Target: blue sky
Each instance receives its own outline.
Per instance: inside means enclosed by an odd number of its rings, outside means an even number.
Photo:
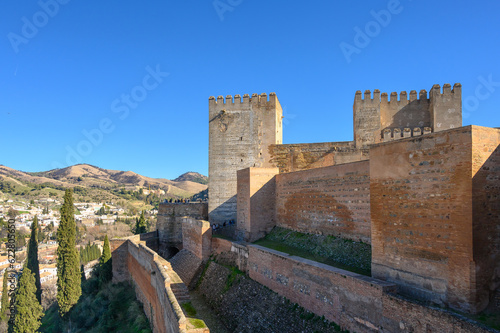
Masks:
[[[263,1],[259,0],[175,1],[103,1],[51,0],[31,1],[3,0],[0,16],[0,164],[26,171],[43,171],[80,162],[110,169],[129,170],[151,177],[171,179],[188,170],[208,174],[208,96],[276,92],[284,111],[284,143],[296,143],[352,140],[352,105],[356,90],[379,89],[383,92],[429,89],[435,84],[460,82],[463,87],[464,125],[500,126],[500,69],[499,65],[500,45],[500,1],[356,1]]]

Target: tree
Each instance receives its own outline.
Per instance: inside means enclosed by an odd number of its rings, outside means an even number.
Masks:
[[[81,295],[81,278],[78,252],[76,248],[76,226],[74,218],[74,208],[73,203],[72,192],[69,188],[65,193],[64,198],[64,202],[60,210],[61,219],[57,234],[58,247],[57,252],[57,299],[59,307],[59,312],[62,318],[64,317],[78,300]]]
[[[11,209],[10,207],[7,214],[9,218],[14,219],[15,219],[18,214],[19,216],[19,212],[11,207]]]
[[[0,311],[0,316],[1,320],[5,321],[7,318],[7,310],[9,306],[8,285],[8,272],[6,268],[3,278],[3,281],[2,294],[0,306],[1,306]]]
[[[30,269],[30,271],[34,273],[35,277],[36,297],[41,305],[41,296],[42,292],[40,280],[39,264],[38,253],[38,236],[39,228],[38,219],[36,214],[31,226],[31,234],[29,242],[28,250],[27,261],[26,267]]]
[[[101,256],[99,260],[99,282],[102,284],[107,282],[111,280],[112,278],[112,261],[109,240],[107,235],[105,235],[102,255]]]
[[[41,324],[41,319],[43,316],[43,309],[41,305],[37,300],[36,296],[35,277],[34,275],[28,267],[24,267],[23,272],[19,281],[19,288],[16,294],[15,306],[17,311],[14,320],[12,331],[15,333],[31,333],[37,331]]]
[[[136,223],[136,227],[135,234],[140,234],[145,233],[147,232],[147,228],[145,219],[144,215],[144,211],[142,211],[141,214],[140,218],[138,219]]]

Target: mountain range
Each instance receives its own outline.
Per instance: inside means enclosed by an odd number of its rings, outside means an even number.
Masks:
[[[173,180],[146,177],[131,171],[127,171],[109,170],[86,164],[79,164],[73,166],[41,172],[25,172],[13,169],[6,166],[0,165],[0,181],[21,189],[25,188],[25,191],[33,191],[41,186],[35,185],[54,187],[58,189],[65,187],[73,188],[77,186],[90,189],[114,190],[115,191],[119,189],[136,191],[140,189],[147,190],[161,190],[165,191],[165,196],[170,197],[188,197],[207,189],[208,177],[195,172],[187,172]]]

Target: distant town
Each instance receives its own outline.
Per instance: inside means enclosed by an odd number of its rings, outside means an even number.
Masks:
[[[10,265],[6,247],[7,235],[6,225],[9,219],[14,219],[16,230],[15,254],[16,260],[14,267],[15,271],[20,271],[27,256],[27,246],[29,239],[31,226],[36,215],[39,222],[39,242],[38,253],[40,265],[40,279],[43,290],[43,306],[50,306],[54,300],[56,293],[57,270],[56,263],[56,256],[57,246],[56,234],[60,221],[60,214],[59,209],[62,204],[58,199],[48,198],[43,198],[26,201],[20,201],[13,199],[0,199],[0,221],[2,228],[0,235],[2,239],[0,246],[0,284],[2,284],[4,273]],[[81,253],[86,247],[94,246],[99,249],[99,255],[88,262],[84,261],[85,276],[90,277],[92,270],[103,247],[103,239],[105,234],[120,236],[130,236],[136,217],[125,211],[126,209],[112,203],[78,202],[74,204],[75,212],[74,216],[77,223],[78,247]],[[155,208],[143,212],[148,216],[149,225],[152,226],[158,212]]]

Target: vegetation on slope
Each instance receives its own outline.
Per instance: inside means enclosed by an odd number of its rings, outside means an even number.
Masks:
[[[275,227],[266,237],[255,242],[255,244],[274,249],[283,252],[319,262],[361,274],[371,276],[371,246],[362,242],[356,242],[332,236],[328,236],[302,233],[279,227]]]
[[[62,322],[58,316],[57,309],[55,305],[48,310],[42,322],[41,332],[70,332],[74,333],[93,332],[149,333],[152,332],[147,318],[144,313],[142,306],[136,299],[134,288],[128,283],[123,282],[116,284],[109,282],[103,285],[99,289],[99,283],[97,278],[93,277],[83,284],[84,293],[78,302],[70,312],[68,322]]]
[[[246,332],[250,333],[277,332],[297,333],[302,332],[342,332],[339,326],[313,313],[290,301],[251,279],[235,267],[222,265],[211,259],[207,264],[198,284],[196,292],[202,295],[208,304],[216,313],[220,321],[224,325],[228,332]]]

